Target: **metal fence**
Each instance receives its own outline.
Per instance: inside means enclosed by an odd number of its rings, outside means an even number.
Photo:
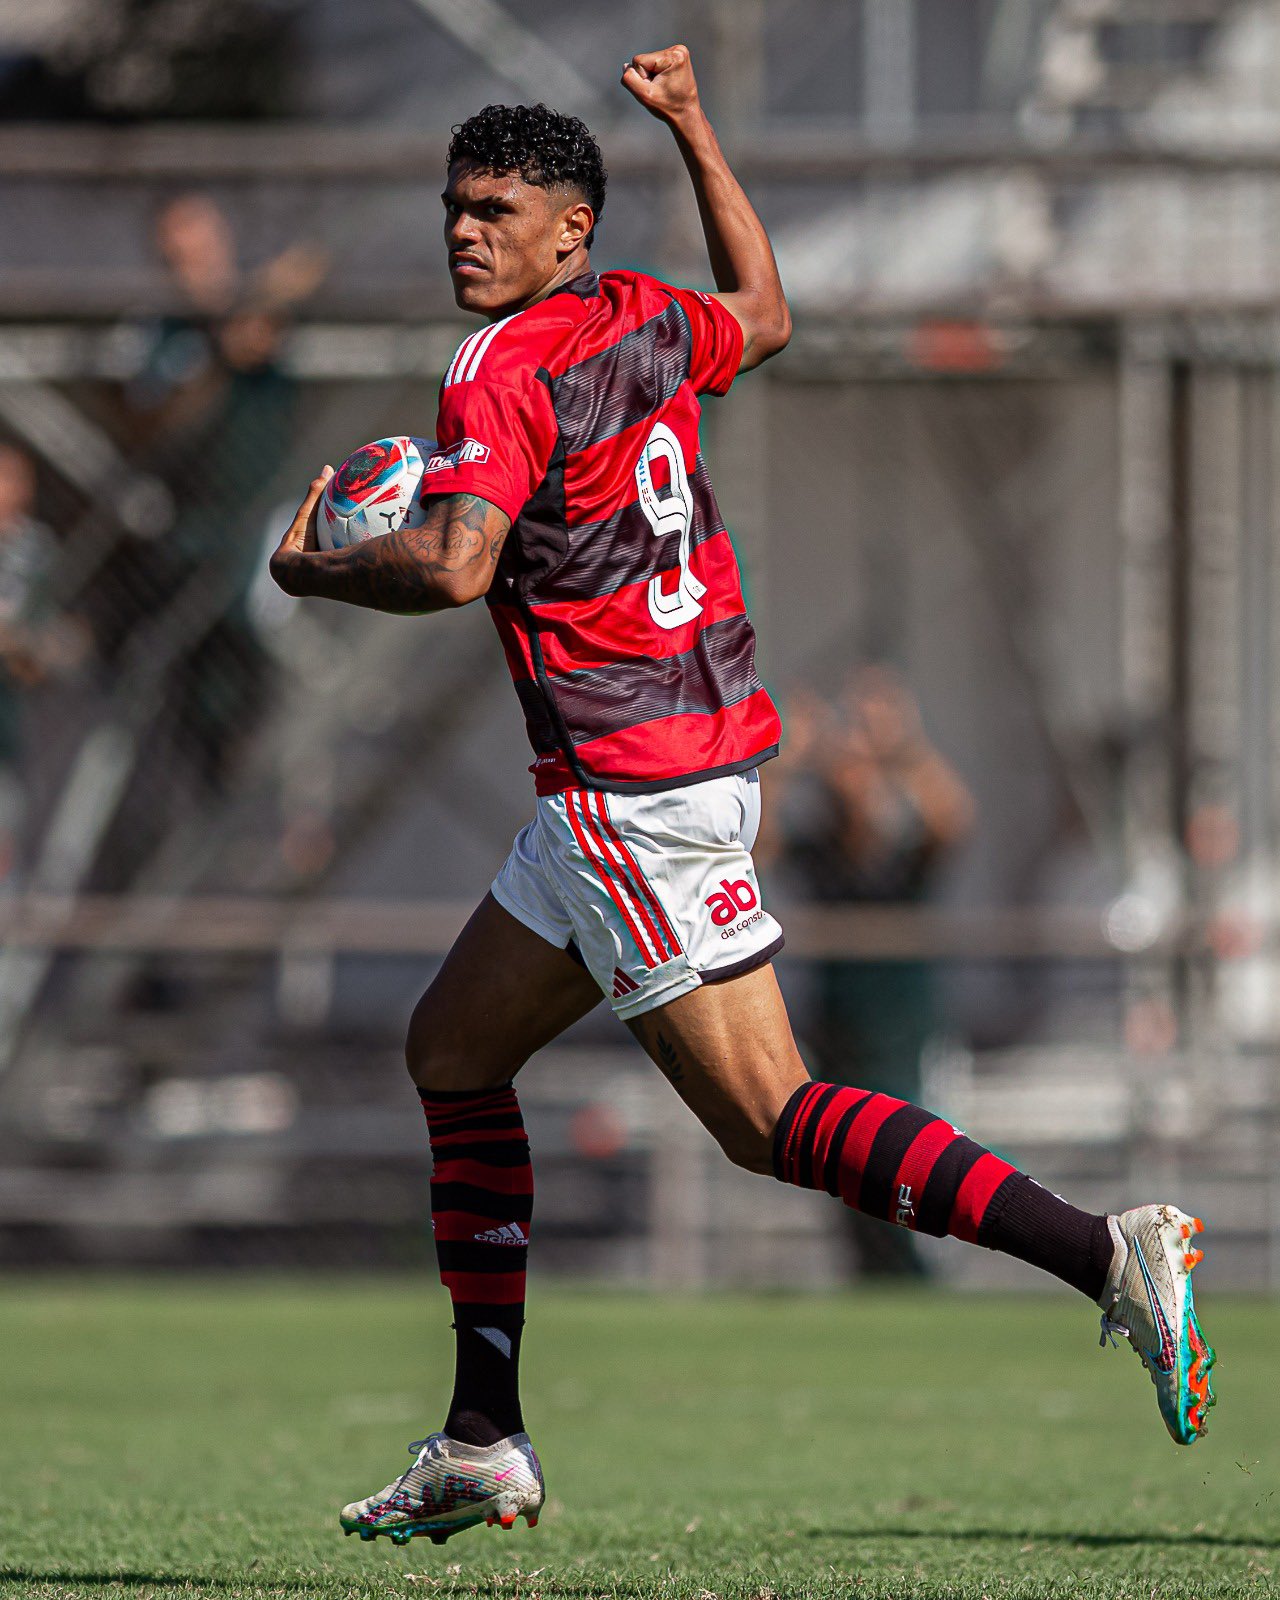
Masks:
[[[931,732],[976,794],[978,829],[930,908],[804,907],[787,914],[799,1029],[812,1013],[812,971],[846,958],[949,963],[935,1057],[922,1089],[971,1128],[1092,1203],[1175,1183],[1233,1234],[1220,1270],[1241,1284],[1270,1281],[1275,1251],[1272,853],[1272,393],[1268,358],[1203,358],[1181,336],[1123,326],[1065,363],[1059,327],[1007,369],[944,378],[867,356],[859,378],[818,363],[759,385],[709,418],[711,461],[752,570],[764,665],[780,691],[836,685],[852,661],[888,657],[915,688]],[[265,480],[252,449],[230,455],[248,479],[165,476],[118,444],[121,481],[163,520],[138,528],[40,461],[37,509],[57,533],[56,606],[81,629],[81,656],[16,697],[28,730],[19,769],[28,800],[0,970],[6,1048],[4,1235],[12,1259],[396,1259],[422,1251],[423,1149],[396,1063],[397,1030],[468,898],[477,898],[529,805],[510,691],[482,615],[418,624],[284,602],[262,580],[266,548],[312,463],[426,410],[430,383],[417,379],[297,380]],[[840,1272],[842,1256],[819,1205],[746,1190],[673,1115],[664,1090],[604,1032],[536,1071],[531,1115],[548,1134],[548,1233],[575,1241],[560,1260],[686,1279]],[[71,404],[111,438],[111,390],[22,383],[4,391],[27,445]],[[614,1100],[628,1109],[608,1157],[582,1153],[566,1129],[609,1124]],[[873,329],[846,332],[843,361],[863,360]]]

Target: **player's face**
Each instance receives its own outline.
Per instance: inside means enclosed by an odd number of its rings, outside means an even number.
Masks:
[[[464,309],[492,316],[515,309],[537,298],[550,285],[566,255],[582,240],[565,220],[581,208],[558,192],[527,183],[519,175],[480,172],[460,162],[451,167],[442,198],[445,210],[444,233],[456,303]]]

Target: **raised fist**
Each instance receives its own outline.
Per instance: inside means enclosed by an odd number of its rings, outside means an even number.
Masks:
[[[662,50],[637,53],[625,67],[621,79],[622,84],[651,114],[668,123],[675,123],[698,105],[698,91],[688,48],[683,45],[675,45]]]

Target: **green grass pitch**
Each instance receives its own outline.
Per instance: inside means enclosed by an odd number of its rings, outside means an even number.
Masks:
[[[529,1423],[548,1475],[549,1506],[537,1530],[471,1530],[441,1547],[343,1540],[335,1520],[341,1502],[374,1491],[409,1462],[404,1444],[440,1422],[450,1374],[447,1304],[435,1282],[410,1280],[62,1282],[8,1278],[0,1305],[0,1595],[25,1597],[361,1597],[677,1597],[730,1600],[1088,1597],[1164,1600],[1280,1595],[1280,1315],[1264,1302],[1208,1303],[1204,1322],[1219,1351],[1220,1399],[1207,1440],[1185,1451],[1167,1441],[1147,1377],[1130,1351],[1097,1350],[1096,1317],[1065,1294],[1026,1300],[923,1293],[689,1298],[533,1286],[524,1373]]]

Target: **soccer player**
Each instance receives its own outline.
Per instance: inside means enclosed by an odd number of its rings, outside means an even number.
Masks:
[[[717,394],[787,345],[791,320],[767,236],[703,115],[688,51],[680,46],[633,56],[621,84],[672,131],[696,194],[717,292],[704,295],[625,270],[596,275],[588,256],[606,192],[600,150],[582,122],[544,108],[489,106],[456,129],[448,154],[444,231],[456,303],[487,319],[459,348],[441,383],[437,453],[426,462],[424,523],[331,553],[317,550],[314,515],[330,469],[313,482],[271,565],[285,591],[413,615],[486,600],[502,641],[535,754],[536,812],[413,1014],[406,1060],[425,1112],[433,1160],[431,1207],[441,1275],[453,1299],[456,1381],[444,1429],[410,1446],[415,1461],[392,1485],[340,1513],[347,1533],[444,1539],[469,1525],[536,1521],[544,1496],[541,1469],[525,1432],[517,1381],[534,1179],[514,1079],[527,1060],[605,997],[732,1161],[751,1171],[829,1193],[884,1223],[1006,1251],[1065,1280],[1101,1306],[1104,1333],[1128,1339],[1154,1379],[1161,1414],[1175,1441],[1189,1444],[1204,1431],[1214,1356],[1196,1322],[1190,1279],[1198,1221],[1165,1204],[1099,1217],[1075,1208],[929,1112],[883,1094],[812,1081],[795,1045],[771,964],[783,935],[763,904],[750,853],[759,817],[757,766],[777,752],[780,720],[758,677],[737,565],[698,447],[699,394]]]

